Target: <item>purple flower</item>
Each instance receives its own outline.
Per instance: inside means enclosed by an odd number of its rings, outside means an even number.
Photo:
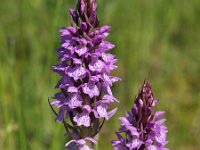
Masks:
[[[88,141],[94,144],[96,144],[96,142],[93,138],[87,137],[83,139],[81,139],[75,140],[75,139],[68,142],[65,146],[67,150],[92,150],[86,143],[86,141]]]
[[[152,91],[150,86],[148,82],[146,81],[145,81],[136,99],[133,107],[131,112],[126,111],[126,117],[121,117],[119,118],[121,126],[118,132],[116,133],[118,138],[117,140],[112,141],[112,143],[114,150],[166,150],[168,149],[164,147],[167,143],[166,137],[167,135],[167,128],[162,124],[167,120],[165,119],[159,119],[164,115],[164,111],[160,111],[154,112],[153,109],[157,104],[158,100],[154,99]]]
[[[98,72],[101,73],[104,67],[104,65],[103,61],[99,60],[96,58],[94,59],[93,59],[89,65],[89,67],[90,71],[94,72]]]
[[[72,109],[82,106],[83,101],[81,95],[76,93],[77,94],[70,94],[67,98],[65,104],[71,109]]]
[[[89,95],[90,98],[92,98],[96,96],[99,96],[100,93],[98,88],[94,83],[91,82],[83,84],[82,88],[83,92],[84,93],[88,95]]]
[[[73,21],[71,26],[63,28],[59,30],[61,42],[60,46],[57,50],[59,57],[60,64],[54,66],[52,69],[62,77],[55,87],[61,91],[52,98],[56,99],[51,104],[59,109],[56,120],[64,123],[66,130],[71,137],[72,141],[68,143],[66,147],[70,145],[75,145],[81,149],[89,149],[93,147],[87,147],[85,140],[92,139],[100,130],[105,120],[107,120],[113,116],[117,110],[117,108],[110,110],[110,104],[117,101],[112,94],[111,88],[114,82],[120,80],[118,77],[110,76],[111,70],[118,68],[115,66],[116,60],[114,55],[108,53],[114,46],[113,44],[105,40],[109,34],[110,26],[100,26],[97,18],[96,11],[97,5],[96,0],[78,0],[77,9],[70,9],[70,14]],[[72,122],[68,124],[67,120]],[[75,133],[76,138],[73,137]]]
[[[87,72],[85,68],[81,66],[78,66],[74,67],[68,68],[66,72],[69,77],[71,77],[76,81],[79,79],[85,78],[86,76],[86,72]]]

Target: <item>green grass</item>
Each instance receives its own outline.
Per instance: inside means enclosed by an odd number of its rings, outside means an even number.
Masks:
[[[169,129],[168,139],[169,141],[168,148],[178,150],[196,150],[200,149],[200,142],[199,138],[200,130],[199,124],[200,104],[200,86],[199,82],[200,72],[200,22],[199,18],[200,10],[200,0],[183,0],[181,1],[175,0],[99,0],[99,8],[98,13],[102,25],[112,25],[113,27],[109,40],[116,44],[116,48],[111,52],[117,55],[119,68],[112,73],[124,79],[115,85],[113,89],[116,97],[121,101],[118,113],[109,121],[105,125],[99,138],[99,150],[104,149],[108,150],[111,149],[110,140],[116,138],[111,129],[117,130],[119,126],[118,117],[124,114],[125,109],[130,109],[133,104],[133,98],[137,93],[139,87],[145,78],[149,79],[153,87],[155,97],[160,98],[159,109],[166,110],[167,125]],[[59,38],[58,29],[69,24],[69,16],[67,12],[68,8],[75,6],[75,1],[69,0],[36,0],[32,1],[22,0],[2,0],[0,7],[0,118],[0,149],[13,150],[36,150],[51,150],[64,149],[64,145],[66,141],[62,124],[54,123],[54,116],[48,105],[47,98],[51,96],[56,92],[53,88],[59,78],[56,74],[51,72],[51,66],[56,64],[57,55],[55,49],[59,44]]]

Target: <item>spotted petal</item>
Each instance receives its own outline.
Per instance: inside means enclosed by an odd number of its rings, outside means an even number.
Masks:
[[[70,108],[72,109],[82,106],[83,100],[81,96],[82,95],[76,94],[71,94],[67,99],[66,103],[69,107]]]
[[[89,69],[94,72],[96,71],[97,72],[101,72],[102,71],[104,67],[104,63],[100,60],[96,60],[98,61],[92,61],[89,65]]]
[[[68,75],[73,78],[75,79],[73,80],[77,80],[85,77],[86,75],[86,69],[81,66],[76,66],[78,67],[69,68],[67,71]]]
[[[87,47],[83,46],[78,46],[75,48],[75,52],[80,56],[84,55],[88,50]]]
[[[90,98],[93,98],[95,96],[99,96],[99,90],[97,86],[93,83],[89,82],[90,83],[85,83],[82,87],[84,93],[89,95]]]
[[[90,118],[88,113],[79,113],[81,114],[77,114],[73,119],[75,123],[76,122],[78,126],[82,126],[82,125],[86,127],[89,127],[90,125]]]

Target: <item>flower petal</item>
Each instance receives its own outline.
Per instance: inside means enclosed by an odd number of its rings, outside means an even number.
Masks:
[[[82,126],[82,125],[86,127],[89,127],[90,125],[90,118],[88,113],[79,113],[81,114],[77,114],[73,119],[75,123],[76,122],[78,126]]]
[[[104,67],[104,63],[100,60],[96,60],[98,61],[92,61],[89,65],[89,69],[94,72],[96,71],[97,72],[101,72],[102,71]]]
[[[69,107],[70,108],[72,109],[82,106],[83,101],[81,95],[77,94],[71,94],[67,99],[66,103]]]
[[[88,83],[84,83],[86,84],[82,85],[82,88],[84,93],[89,95],[90,98],[93,98],[95,96],[99,96],[99,91],[98,87],[94,84],[90,82]]]
[[[86,69],[81,66],[79,66],[77,67],[69,68],[67,71],[67,72],[69,76],[74,78],[74,80],[79,80],[77,79],[85,78],[86,74]]]

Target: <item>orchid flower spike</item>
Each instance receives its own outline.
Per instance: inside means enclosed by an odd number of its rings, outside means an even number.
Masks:
[[[118,132],[116,132],[118,139],[111,142],[114,150],[168,150],[165,146],[167,143],[166,136],[167,132],[167,128],[162,124],[167,120],[165,119],[161,119],[165,112],[161,111],[154,111],[153,108],[157,105],[158,101],[158,100],[154,98],[150,84],[146,81],[144,81],[144,83],[136,99],[135,100],[134,105],[131,111],[131,112],[126,111],[126,117],[121,117],[119,118],[121,125],[121,126]]]
[[[61,79],[55,87],[60,91],[53,96],[54,101],[51,102],[51,106],[57,107],[59,110],[56,120],[63,123],[67,133],[72,141],[65,145],[67,149],[75,144],[76,149],[92,149],[95,142],[94,138],[102,128],[104,121],[109,119],[114,115],[117,110],[117,108],[110,110],[109,105],[114,102],[118,102],[112,93],[111,88],[113,84],[121,78],[109,75],[111,71],[117,68],[115,64],[117,60],[114,55],[113,55],[108,52],[116,46],[104,39],[109,35],[108,31],[112,28],[109,26],[99,26],[99,23],[96,12],[97,6],[96,0],[79,0],[76,9],[71,9],[69,10],[72,20],[72,26],[66,27],[60,29],[60,35],[61,41],[60,48],[57,49],[60,63],[54,66],[53,65],[53,70],[61,76]]]

